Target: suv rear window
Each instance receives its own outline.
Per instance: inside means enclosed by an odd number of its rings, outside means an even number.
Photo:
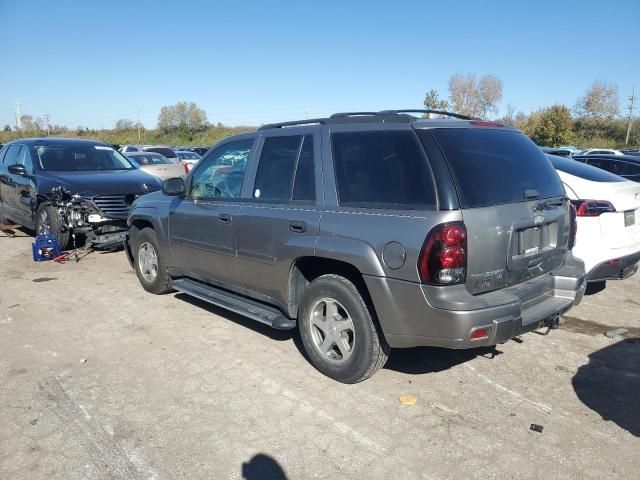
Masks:
[[[458,192],[459,200],[462,208],[472,208],[495,205],[522,202],[526,201],[525,191],[536,191],[539,198],[563,196],[564,192],[560,179],[546,156],[530,139],[520,132],[485,128],[439,128],[419,131],[422,136],[432,134],[442,149],[452,171]]]
[[[370,208],[398,208],[425,209],[435,208],[435,191],[432,176],[425,156],[413,131],[370,131],[366,132],[335,133],[331,135],[336,180],[340,205]]]
[[[625,179],[604,170],[586,165],[577,161],[550,155],[549,159],[554,167],[558,170],[583,179],[596,182],[620,182],[625,181]]]

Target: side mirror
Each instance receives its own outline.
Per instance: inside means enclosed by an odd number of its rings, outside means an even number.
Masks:
[[[26,176],[27,172],[26,168],[22,165],[18,164],[13,164],[15,165],[10,165],[8,168],[9,173],[17,175]]]
[[[162,187],[162,191],[165,195],[172,196],[180,196],[185,195],[186,191],[186,186],[183,178],[179,177],[171,178],[164,180]]]

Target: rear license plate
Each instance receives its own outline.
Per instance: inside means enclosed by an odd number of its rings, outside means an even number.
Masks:
[[[542,246],[542,227],[534,227],[523,230],[519,232],[519,254],[524,255],[538,252]]]
[[[635,224],[635,210],[631,210],[633,211],[628,211],[624,212],[624,215],[625,227],[627,227]]]

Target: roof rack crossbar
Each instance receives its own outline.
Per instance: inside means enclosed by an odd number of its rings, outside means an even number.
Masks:
[[[266,124],[258,128],[258,130],[263,130],[279,128],[292,126],[314,124],[324,124],[327,120],[323,118],[318,118],[316,119],[308,119],[304,120],[283,122],[268,124]]]
[[[462,119],[467,120],[482,120],[479,118],[465,115],[441,110],[423,109],[402,109],[400,110],[385,110],[378,112],[378,115],[390,115],[406,113],[419,113],[434,114],[446,116],[454,118]]]

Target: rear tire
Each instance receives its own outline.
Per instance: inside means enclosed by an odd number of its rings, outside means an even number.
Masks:
[[[62,250],[66,250],[71,247],[70,241],[71,237],[71,232],[68,230],[62,232],[63,222],[61,216],[55,207],[48,203],[41,203],[36,211],[35,228],[36,235],[43,235],[48,233],[56,238],[59,242]]]
[[[350,384],[365,380],[382,368],[387,361],[390,349],[382,334],[378,332],[371,312],[355,285],[344,277],[330,274],[322,276],[314,280],[306,289],[299,309],[298,322],[301,336],[305,350],[311,362],[320,372],[340,382]]]
[[[154,230],[150,228],[144,228],[136,235],[133,252],[134,267],[138,278],[143,288],[147,291],[156,294],[164,294],[169,292],[173,289],[170,288],[171,278],[167,272],[166,267],[161,255],[158,241]]]

